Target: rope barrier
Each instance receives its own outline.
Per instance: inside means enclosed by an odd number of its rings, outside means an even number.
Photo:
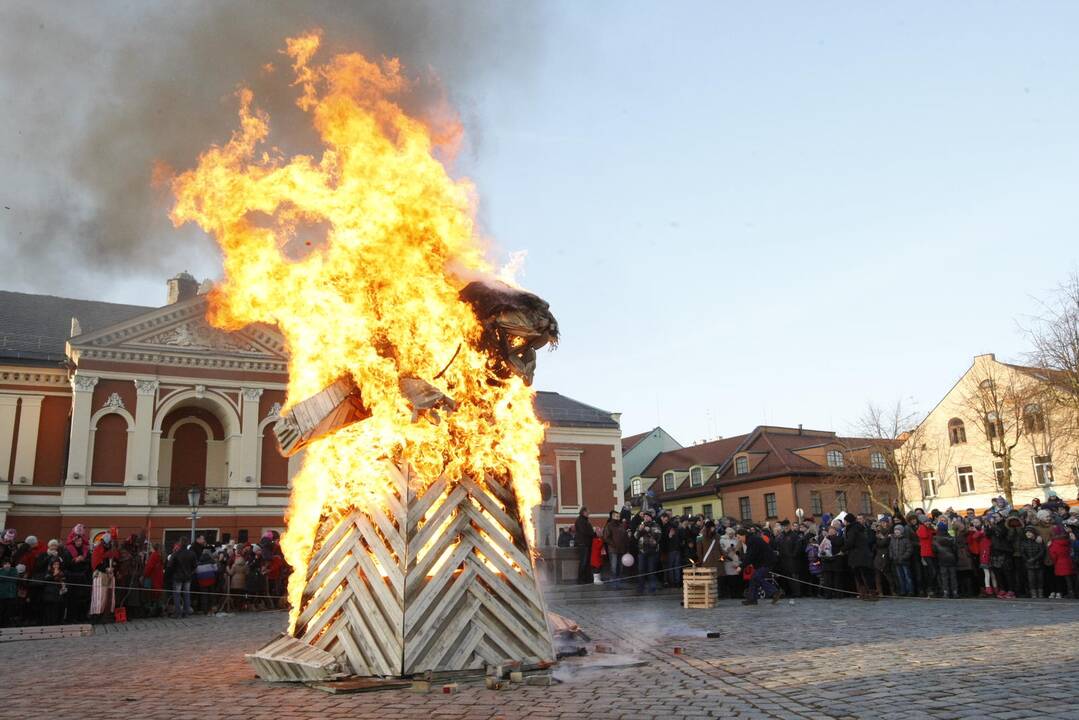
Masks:
[[[72,587],[80,587],[93,588],[93,583],[77,583],[66,581],[61,582],[32,578],[24,578],[4,576],[0,576],[0,581],[8,581],[34,583],[42,585],[48,584]],[[224,593],[213,591],[204,591],[191,589],[189,594],[239,598],[280,599],[285,596],[245,593],[234,593],[230,592]],[[159,589],[136,586],[122,586],[114,585],[112,590],[137,590],[147,592],[157,592],[175,594],[176,590],[164,587]]]

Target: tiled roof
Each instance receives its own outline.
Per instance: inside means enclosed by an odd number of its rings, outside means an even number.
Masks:
[[[536,412],[540,419],[552,426],[609,428],[617,429],[621,426],[612,416],[611,412],[602,410],[567,397],[556,392],[546,391],[537,391],[534,403]]]
[[[120,304],[5,291],[0,291],[0,360],[40,363],[58,363],[65,359],[65,344],[70,335],[72,317],[78,318],[83,333],[121,322],[155,309],[151,307]]]
[[[677,470],[686,471],[693,465],[721,465],[735,450],[747,436],[741,435],[660,453],[641,474],[642,477],[659,478],[666,470]]]
[[[655,430],[652,430],[630,436],[624,437],[622,440],[622,447],[623,453],[629,452],[634,447],[651,434]]]
[[[759,427],[750,435],[744,447],[739,448],[739,452],[746,452],[758,457],[749,474],[735,475],[733,463],[728,463],[718,471],[720,485],[739,483],[778,475],[817,474],[834,472],[833,468],[821,465],[800,455],[797,451],[836,443],[846,449],[857,449],[877,445],[884,447],[896,445],[893,441],[864,438],[839,437],[832,433],[824,431],[799,431],[793,428]]]

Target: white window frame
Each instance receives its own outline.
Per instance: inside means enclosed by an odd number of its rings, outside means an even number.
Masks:
[[[887,470],[887,462],[884,454],[879,451],[873,451],[870,456],[870,465],[872,469],[883,470]]]
[[[637,477],[632,479],[630,488],[632,496],[638,496],[642,494],[643,484],[641,478]]]
[[[662,487],[664,492],[673,491],[676,487],[676,479],[674,471],[668,471],[663,473],[662,478]],[[668,488],[668,479],[670,481],[670,485]]]
[[[765,513],[766,519],[773,519],[777,518],[778,506],[776,493],[765,493],[764,497]],[[769,498],[771,498],[771,503],[769,503]]]
[[[833,449],[826,452],[826,462],[828,467],[835,468],[844,468],[844,459],[841,451]]]
[[[975,492],[975,474],[972,466],[957,466],[955,470],[956,473],[957,485],[960,494],[971,494]],[[964,479],[969,479],[969,487],[965,488],[965,484]],[[963,472],[964,469],[969,470],[969,472]]]
[[[555,465],[556,475],[556,485],[558,493],[558,505],[560,513],[578,513],[583,503],[583,487],[580,458],[583,451],[556,451],[556,461]],[[576,467],[576,496],[578,501],[577,505],[565,505],[562,493],[561,470],[562,462],[573,462]]]
[[[845,490],[837,490],[835,493],[835,499],[837,510],[837,512],[848,512],[847,508],[849,507],[849,500]],[[842,502],[840,502],[840,498],[842,498]]]
[[[735,474],[740,476],[749,474],[749,464],[747,456],[740,456],[735,459]]]
[[[938,480],[933,471],[922,472],[920,479],[920,487],[923,499],[931,499],[937,497],[938,486],[937,488]],[[927,494],[927,480],[929,492]]]
[[[1032,462],[1035,481],[1038,486],[1050,486],[1055,484],[1052,458],[1051,454],[1042,456],[1032,456]],[[1038,458],[1046,458],[1046,462],[1038,462]],[[1040,468],[1044,468],[1041,474],[1038,473]],[[1048,482],[1043,481],[1047,474]]]
[[[690,487],[700,487],[704,484],[703,469],[699,466],[694,466],[689,469]],[[697,476],[697,481],[694,480],[694,472]]]
[[[1005,473],[1004,461],[1000,460],[994,460],[994,476],[995,488],[997,491],[1001,491],[1004,485]]]

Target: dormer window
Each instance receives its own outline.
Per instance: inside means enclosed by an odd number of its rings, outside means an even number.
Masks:
[[[664,491],[669,491],[674,490],[675,486],[675,474],[672,472],[666,472],[663,476],[663,487]]]
[[[744,456],[736,458],[735,464],[735,471],[736,475],[745,475],[749,473],[749,469],[748,458]]]
[[[835,468],[842,468],[844,465],[844,459],[842,453],[837,450],[831,450],[826,453],[827,466]]]
[[[870,460],[870,465],[872,469],[881,470],[887,470],[887,464],[884,455],[880,452],[874,451],[876,452],[871,453]]]
[[[634,478],[631,482],[631,494],[634,496],[638,496],[642,494],[642,482],[640,478]]]
[[[701,467],[694,467],[690,469],[690,483],[691,487],[700,487],[703,483],[703,472]]]

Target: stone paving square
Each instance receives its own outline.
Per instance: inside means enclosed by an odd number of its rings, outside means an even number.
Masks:
[[[556,672],[559,685],[491,691],[478,684],[462,684],[459,695],[419,695],[403,690],[335,696],[299,685],[270,684],[255,678],[242,655],[259,647],[283,629],[287,618],[278,612],[173,620],[146,620],[98,629],[91,637],[0,644],[4,691],[2,718],[146,720],[218,719],[449,718],[488,719],[681,718],[1078,718],[1079,708],[1071,691],[1079,677],[1079,603],[1066,601],[888,600],[877,602],[807,600],[748,608],[729,600],[712,610],[683,610],[672,596],[583,602],[559,600],[551,608],[578,621],[595,642],[612,643],[621,653],[563,661]],[[643,666],[596,670],[591,664],[643,661]],[[706,630],[721,630],[721,639],[706,639]]]

